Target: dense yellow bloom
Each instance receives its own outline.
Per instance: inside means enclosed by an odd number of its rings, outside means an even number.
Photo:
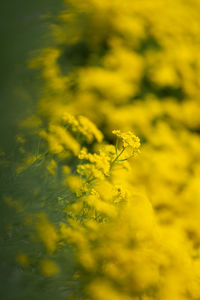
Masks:
[[[72,153],[77,154],[79,151],[80,146],[79,144],[68,131],[65,130],[62,126],[58,125],[51,124],[49,127],[49,132],[42,131],[40,132],[40,136],[47,140],[49,147],[50,151],[51,151],[56,154],[63,152],[65,150],[70,150]]]
[[[73,132],[79,133],[82,134],[85,139],[90,143],[95,139],[99,142],[101,142],[103,138],[103,137],[102,133],[98,130],[94,123],[93,123],[87,118],[83,116],[79,116],[76,118],[69,114],[64,114],[63,119],[63,123],[66,125],[70,126]]]
[[[77,170],[77,172],[81,175],[85,177],[89,180],[96,178],[103,179],[105,175],[106,176],[109,176],[110,166],[110,158],[107,154],[106,152],[102,151],[98,154],[94,153],[94,154],[87,153],[86,149],[82,149],[82,150],[79,155],[79,159],[83,160],[87,160],[89,163],[79,164]]]
[[[114,130],[113,133],[114,134],[119,138],[122,140],[123,146],[123,147],[127,147],[129,146],[133,148],[137,148],[136,149],[140,147],[140,142],[139,138],[135,136],[132,132],[128,131],[130,132],[124,133],[120,132],[120,130]]]

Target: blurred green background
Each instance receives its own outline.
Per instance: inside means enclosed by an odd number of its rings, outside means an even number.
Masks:
[[[38,81],[35,73],[27,67],[27,63],[31,56],[33,51],[43,47],[49,43],[50,39],[48,32],[48,21],[61,9],[62,5],[61,0],[48,0],[38,1],[23,0],[5,1],[1,2],[0,19],[1,42],[0,53],[1,66],[0,91],[0,109],[1,113],[0,122],[0,189],[1,193],[0,208],[0,300],[29,299],[61,299],[66,296],[62,292],[59,296],[56,287],[56,281],[53,287],[52,282],[40,280],[37,274],[30,270],[29,274],[23,275],[23,269],[15,264],[15,257],[21,246],[26,247],[27,233],[14,209],[10,208],[5,204],[3,199],[5,195],[9,195],[17,197],[24,194],[25,198],[30,197],[31,193],[27,193],[32,178],[25,180],[26,175],[18,179],[15,176],[15,168],[18,157],[16,138],[18,131],[18,125],[19,121],[25,119],[27,115],[31,112],[32,106],[38,100],[39,88]],[[8,226],[12,226],[14,229],[12,233],[7,230]],[[32,201],[31,197],[28,201]]]
[[[31,52],[45,45],[48,45],[49,37],[47,34],[48,23],[44,16],[53,16],[62,8],[61,0],[48,0],[38,1],[23,0],[5,1],[1,1],[0,20],[1,41],[0,54],[1,63],[0,94],[0,108],[1,114],[0,123],[1,149],[12,152],[15,143],[16,125],[19,120],[23,119],[30,108],[29,104],[36,99],[37,89],[35,89],[34,80],[35,80],[33,72],[27,68],[27,61],[31,56]]]

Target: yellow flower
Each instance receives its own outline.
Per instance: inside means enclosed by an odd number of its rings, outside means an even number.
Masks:
[[[130,146],[132,149],[136,149],[137,150],[140,146],[140,139],[130,131],[129,131],[125,133],[123,133],[119,130],[113,130],[112,133],[118,137],[122,142],[123,147],[125,148]]]
[[[100,130],[98,130],[94,123],[93,123],[87,118],[83,116],[79,116],[78,121],[79,119],[79,129],[82,134],[86,137],[87,137],[88,142],[90,142],[90,143],[95,139],[99,142],[101,142],[103,138],[103,135]]]
[[[99,151],[98,155],[97,153],[92,154],[87,152],[86,148],[84,148],[80,151],[79,158],[79,159],[88,161],[87,163],[79,164],[77,168],[77,172],[81,175],[85,177],[89,180],[96,178],[102,179],[106,176],[109,176],[110,170],[110,156],[104,151]]]
[[[74,175],[70,175],[66,178],[65,182],[71,191],[75,193],[79,194],[83,186],[83,179],[79,176]]]
[[[101,142],[103,138],[103,135],[100,130],[99,131],[96,125],[87,118],[85,116],[81,116],[81,115],[76,118],[70,114],[69,113],[65,113],[62,118],[63,124],[68,128],[73,131],[72,132],[81,134],[88,143],[92,143],[95,139],[96,140],[99,142]]]

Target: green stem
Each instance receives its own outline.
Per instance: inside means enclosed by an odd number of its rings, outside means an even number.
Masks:
[[[117,138],[115,148],[115,152],[117,156],[118,154],[118,138]]]
[[[134,157],[134,154],[124,159],[120,160],[117,161],[122,162],[128,160],[133,157]]]
[[[111,170],[114,164],[122,154],[124,152],[125,148],[124,146],[122,150],[120,153],[119,153],[111,163],[110,166],[110,170]]]
[[[87,180],[87,183],[89,183],[95,180],[97,178],[94,177],[92,178]]]

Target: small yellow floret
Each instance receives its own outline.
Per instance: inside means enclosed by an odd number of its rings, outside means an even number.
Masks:
[[[27,256],[28,255],[22,252],[20,252],[17,256],[16,258],[16,262],[25,267],[26,267],[30,264],[29,257]]]
[[[48,259],[45,259],[40,262],[40,269],[43,275],[48,276],[54,276],[58,274],[59,272],[59,268],[57,264],[53,261]]]

